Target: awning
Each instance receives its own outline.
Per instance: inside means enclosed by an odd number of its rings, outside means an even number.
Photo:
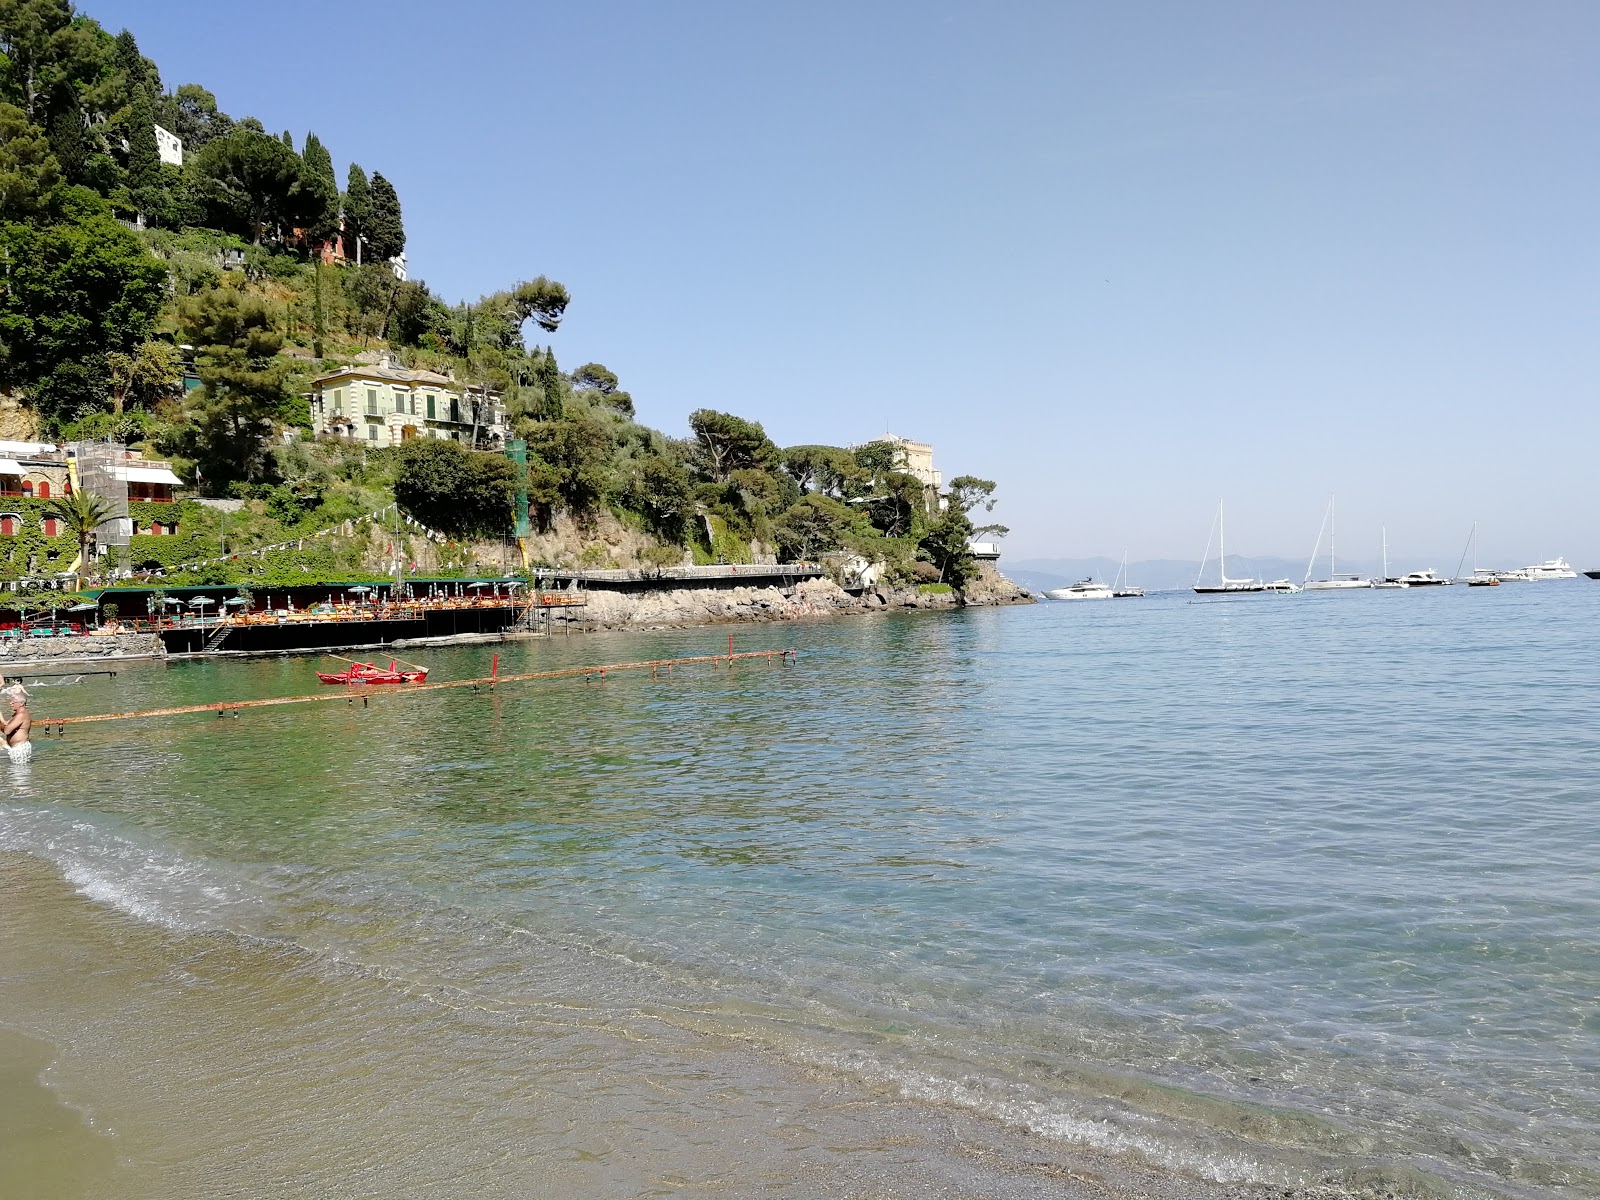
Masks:
[[[19,463],[12,459],[0,459],[0,475],[22,475],[26,474],[25,468]]]
[[[169,469],[133,466],[126,467],[126,477],[128,482],[135,483],[166,484],[177,486],[182,486],[182,480]]]

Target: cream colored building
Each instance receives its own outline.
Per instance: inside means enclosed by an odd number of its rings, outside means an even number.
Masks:
[[[508,418],[500,393],[482,386],[469,386],[437,372],[400,368],[387,356],[376,365],[352,365],[313,380],[308,397],[315,434],[364,442],[371,446],[390,446],[418,437],[453,440],[480,448],[500,450],[508,437]]]
[[[897,469],[916,478],[926,486],[937,490],[942,488],[942,474],[934,466],[934,448],[929,444],[915,442],[892,433],[887,433],[872,440],[872,443],[886,443],[897,447]]]

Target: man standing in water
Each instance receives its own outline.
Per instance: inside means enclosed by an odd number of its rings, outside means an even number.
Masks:
[[[0,728],[0,736],[4,737],[8,755],[12,763],[25,763],[31,761],[32,747],[29,738],[31,727],[31,715],[26,706],[27,695],[20,685],[14,685],[5,692],[10,704],[11,714]]]

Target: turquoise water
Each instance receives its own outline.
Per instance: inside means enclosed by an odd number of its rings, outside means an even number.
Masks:
[[[326,705],[83,727],[43,742],[0,806],[0,847],[44,858],[84,895],[180,937],[221,930],[352,969],[406,977],[490,1008],[526,999],[740,1040],[765,1055],[1216,1181],[1365,1182],[1442,1194],[1600,1196],[1600,747],[1594,732],[1598,585],[1580,582],[1197,601],[1186,596],[738,629],[739,649],[796,646],[799,663],[518,685]],[[38,692],[36,711],[63,714],[306,692],[311,660],[131,666],[116,678]],[[725,629],[559,639],[501,647],[502,672],[718,649]],[[486,674],[489,649],[419,651],[439,679]]]

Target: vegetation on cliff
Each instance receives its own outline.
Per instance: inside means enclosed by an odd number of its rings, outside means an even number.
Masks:
[[[333,153],[314,132],[273,134],[255,117],[233,118],[201,84],[168,88],[129,30],[113,35],[66,0],[0,0],[0,386],[25,403],[39,434],[67,438],[115,437],[170,459],[201,494],[246,501],[229,541],[233,552],[295,539],[397,501],[404,512],[447,537],[463,539],[510,536],[522,494],[536,530],[593,524],[605,513],[649,538],[636,563],[657,566],[684,559],[743,562],[765,552],[798,559],[848,549],[908,580],[959,586],[972,574],[970,511],[992,504],[993,483],[962,476],[940,497],[903,469],[893,445],[776,447],[758,422],[706,409],[691,414],[689,437],[670,437],[637,421],[636,400],[603,363],[560,369],[552,348],[525,339],[557,330],[572,299],[564,285],[536,274],[468,304],[451,305],[418,280],[402,280],[388,262],[406,249],[401,199],[388,177],[350,162],[341,192]],[[312,441],[305,386],[316,374],[375,351],[499,390],[528,453],[526,465],[450,442],[421,442],[387,450]],[[191,558],[220,555],[222,530],[213,510],[195,510],[179,520],[181,538],[135,538],[134,566],[171,560],[180,541]],[[156,126],[183,139],[183,165],[162,161]],[[38,566],[35,552],[0,558],[0,572],[15,577]],[[271,569],[346,571],[344,562],[309,568],[305,551]]]

